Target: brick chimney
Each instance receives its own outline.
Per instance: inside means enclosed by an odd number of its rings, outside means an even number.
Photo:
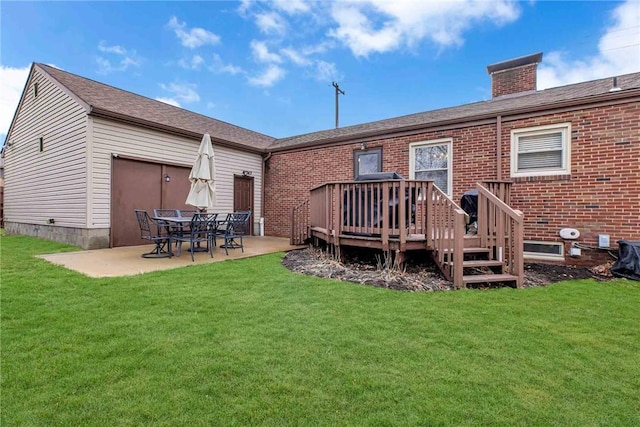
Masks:
[[[487,70],[492,79],[492,97],[495,98],[502,96],[526,92],[531,92],[536,90],[536,76],[537,66],[542,60],[542,52],[533,54],[497,63],[487,66]]]

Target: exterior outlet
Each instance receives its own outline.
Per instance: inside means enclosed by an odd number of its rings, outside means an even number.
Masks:
[[[578,247],[571,247],[570,250],[570,256],[573,257],[580,257],[581,255],[581,249]]]

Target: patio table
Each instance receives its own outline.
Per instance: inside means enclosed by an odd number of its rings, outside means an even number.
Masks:
[[[175,233],[176,232],[181,234],[187,231],[186,227],[190,225],[192,217],[184,217],[180,216],[174,217],[166,217],[158,216],[152,218],[160,222],[164,222],[168,224],[168,230],[170,233],[173,229]],[[194,252],[207,252],[208,248],[200,246],[200,242],[198,242],[196,247],[194,248]]]

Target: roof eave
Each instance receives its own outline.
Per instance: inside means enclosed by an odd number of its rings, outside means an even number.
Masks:
[[[196,132],[174,127],[151,121],[146,120],[139,118],[130,116],[93,106],[91,106],[89,115],[143,127],[149,129],[163,132],[196,140],[201,140],[203,134]],[[253,153],[261,154],[267,151],[262,147],[251,146],[218,138],[211,134],[212,141],[218,145]]]
[[[331,138],[327,138],[309,142],[281,147],[272,147],[267,150],[274,153],[300,150],[354,142],[377,137],[448,126],[465,127],[470,123],[491,119],[501,116],[503,120],[508,120],[512,116],[526,117],[528,115],[535,115],[542,111],[552,112],[556,110],[610,101],[624,100],[628,98],[640,97],[640,88],[622,91],[607,93],[552,103],[543,104],[532,107],[525,107],[514,109],[506,109],[484,114],[469,116],[462,118],[437,121],[387,129],[365,132]]]

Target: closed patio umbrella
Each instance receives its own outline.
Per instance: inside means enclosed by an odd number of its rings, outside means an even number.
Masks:
[[[200,210],[211,209],[215,202],[215,177],[214,154],[213,148],[209,134],[204,134],[198,152],[198,154],[190,173],[189,178],[191,182],[191,188],[185,203],[194,206]]]

